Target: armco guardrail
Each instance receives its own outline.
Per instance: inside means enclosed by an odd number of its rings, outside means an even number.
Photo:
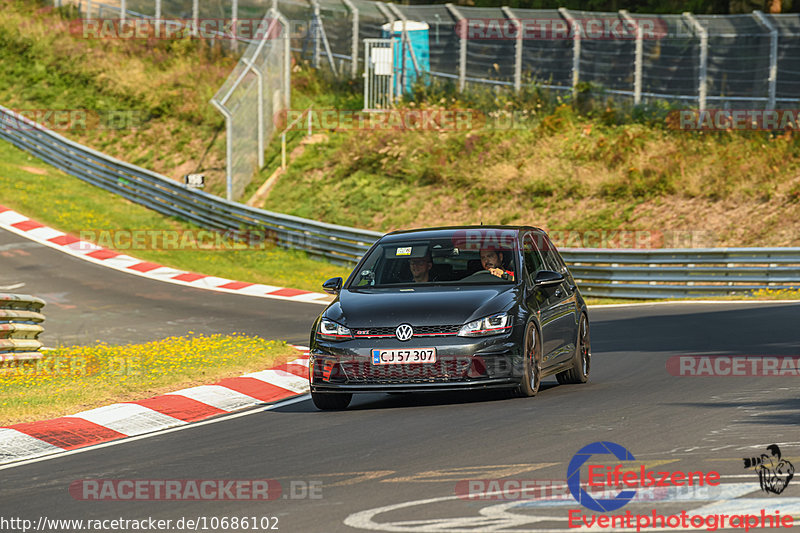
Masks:
[[[267,230],[278,246],[302,250],[344,264],[354,264],[381,234],[257,209],[194,190],[158,174],[118,160],[76,143],[42,127],[0,105],[0,137],[74,176],[164,214],[184,219],[205,228],[227,231],[250,229]],[[800,248],[727,248],[723,249],[668,249],[646,250],[566,249],[562,252],[585,295],[602,297],[639,298],[679,298],[739,294],[761,289],[800,288]]]
[[[39,350],[43,345],[38,339],[39,334],[44,330],[41,324],[44,320],[44,315],[40,312],[45,304],[43,300],[32,296],[0,293],[0,363],[14,361],[40,359],[42,354]]]
[[[585,296],[628,298],[684,298],[727,295],[743,295],[759,289],[800,289],[800,248],[718,248],[708,249],[606,250],[602,249],[566,249],[561,252]]]
[[[259,230],[268,232],[268,236],[279,246],[298,249],[342,263],[355,263],[381,234],[376,232],[323,223],[297,217],[265,211],[222,199],[201,191],[190,189],[179,183],[156,173],[116,159],[69,140],[60,135],[41,126],[10,109],[0,106],[0,137],[69,174],[164,214],[180,218],[210,229],[224,231]]]

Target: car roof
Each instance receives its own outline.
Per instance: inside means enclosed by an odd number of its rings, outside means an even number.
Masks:
[[[400,230],[389,233],[385,235],[381,238],[381,242],[394,242],[410,238],[408,237],[435,239],[451,237],[454,233],[469,230],[493,230],[518,232],[535,230],[544,231],[539,228],[528,226],[479,225],[474,225],[470,226],[454,226],[427,228],[423,228],[408,230]]]

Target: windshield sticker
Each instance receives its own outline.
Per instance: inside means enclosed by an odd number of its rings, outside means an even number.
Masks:
[[[400,247],[396,249],[396,256],[410,256],[412,251],[412,247]]]

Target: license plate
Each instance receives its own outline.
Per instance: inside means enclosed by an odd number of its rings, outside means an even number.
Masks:
[[[433,363],[436,361],[436,348],[416,348],[414,349],[372,349],[372,365],[404,364]]]

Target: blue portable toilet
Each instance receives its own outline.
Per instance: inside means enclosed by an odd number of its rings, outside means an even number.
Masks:
[[[398,21],[382,25],[383,38],[393,38],[394,44],[395,94],[401,94],[409,91],[417,79],[417,74],[409,47],[403,42],[403,27],[404,23],[408,37],[408,41],[416,59],[420,74],[430,72],[429,26],[426,22],[412,21]],[[424,76],[425,84],[431,83],[429,76]],[[405,69],[403,64],[405,58]]]

